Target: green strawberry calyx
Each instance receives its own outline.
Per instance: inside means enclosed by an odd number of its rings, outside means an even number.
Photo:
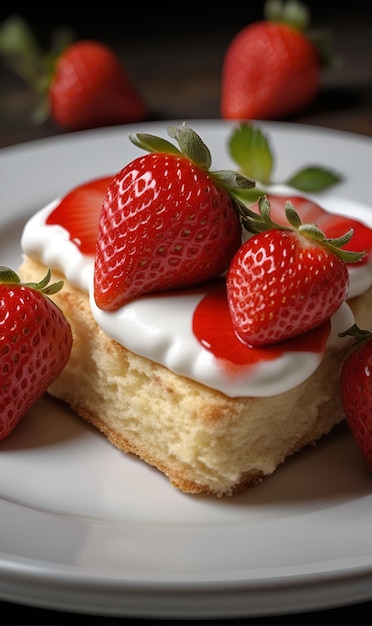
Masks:
[[[184,123],[179,128],[171,125],[166,128],[169,136],[177,141],[179,147],[166,139],[151,134],[143,133],[130,134],[129,138],[134,145],[148,152],[173,154],[178,156],[185,157],[199,167],[208,172],[212,179],[221,185],[230,196],[239,217],[243,216],[245,209],[245,204],[239,199],[239,193],[243,190],[249,190],[255,187],[255,181],[239,172],[231,170],[221,170],[211,171],[212,159],[211,154],[209,149],[198,134]]]
[[[364,329],[359,328],[357,324],[353,324],[353,325],[343,332],[339,333],[339,337],[345,337],[349,336],[354,339],[353,346],[354,347],[362,345],[370,339],[372,339],[372,331]]]
[[[38,291],[48,297],[55,294],[61,290],[64,284],[63,280],[50,284],[51,274],[50,268],[47,273],[41,281],[37,282],[21,282],[19,275],[11,268],[4,266],[0,266],[0,284],[7,285],[14,285],[27,287]]]
[[[367,343],[372,340],[372,331],[365,329],[361,329],[355,322],[353,325],[343,332],[339,333],[339,337],[343,338],[348,337],[352,338],[344,350],[342,357],[343,361],[345,361],[357,350],[364,347],[363,346]]]
[[[285,225],[274,222],[271,218],[271,211],[270,202],[265,194],[259,198],[258,202],[259,214],[245,206],[241,219],[244,228],[251,234],[258,233],[268,230],[273,229],[296,231],[310,240],[315,241],[340,258],[347,263],[353,263],[362,259],[366,252],[356,252],[342,249],[351,239],[354,233],[353,229],[350,229],[340,237],[336,238],[328,238],[324,232],[314,223],[303,223],[292,202],[288,200],[285,201],[285,215],[289,225]]]

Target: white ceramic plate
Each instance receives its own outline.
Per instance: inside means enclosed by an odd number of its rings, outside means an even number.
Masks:
[[[0,443],[0,597],[5,600],[49,608],[108,615],[157,618],[198,618],[258,616],[321,609],[372,599],[372,479],[345,424],[315,446],[291,458],[263,484],[238,497],[218,499],[183,495],[170,485],[165,477],[133,456],[123,454],[61,404],[45,396],[34,406],[10,437]],[[79,133],[3,149],[0,154],[0,263],[15,266],[20,262],[19,240],[23,224],[34,211],[74,185],[94,176],[114,173],[139,152],[128,140],[127,133],[143,130],[166,136],[166,122]],[[317,164],[336,169],[346,177],[344,182],[317,197],[323,204],[351,211],[362,218],[368,216],[371,199],[372,141],[368,138],[310,127],[270,123],[259,125],[267,133],[276,157],[275,177],[279,181],[302,165]],[[211,148],[216,169],[231,164],[227,156],[226,142],[231,126],[218,120],[189,122]]]

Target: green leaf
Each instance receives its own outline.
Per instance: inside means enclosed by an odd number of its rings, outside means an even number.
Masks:
[[[6,266],[0,266],[0,284],[17,284],[21,283],[19,277],[13,269],[9,268]]]
[[[273,165],[273,155],[267,138],[260,130],[247,123],[243,123],[233,130],[228,142],[228,149],[231,157],[238,166],[240,171],[246,176],[264,184],[269,184]]]
[[[13,15],[4,21],[0,26],[0,52],[5,55],[18,55],[28,59],[33,63],[38,62],[40,53],[36,39],[24,19],[17,15]]]
[[[285,181],[286,184],[294,188],[304,192],[314,192],[323,190],[333,185],[342,181],[342,177],[337,173],[328,169],[318,166],[309,166],[298,171]]]
[[[12,70],[26,82],[33,87],[36,85],[42,70],[41,60],[42,58],[42,52],[32,32],[23,18],[13,14],[0,25],[0,55]]]
[[[214,178],[218,179],[225,187],[229,187],[230,189],[247,190],[252,190],[255,186],[255,181],[254,181],[243,176],[238,172],[235,172],[231,170],[219,170],[211,172]]]
[[[205,170],[209,170],[212,162],[211,154],[209,149],[198,134],[191,128],[189,128],[185,123],[178,129],[173,126],[168,126],[168,134],[177,140],[179,144],[182,153],[195,163]]]
[[[138,147],[149,152],[158,152],[165,153],[181,155],[181,151],[174,145],[166,139],[149,134],[140,132],[133,135],[129,134],[129,138],[132,143]]]

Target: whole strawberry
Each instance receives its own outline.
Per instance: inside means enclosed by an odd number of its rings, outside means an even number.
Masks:
[[[40,283],[21,283],[18,275],[12,270],[0,265],[0,441],[8,436],[28,410],[41,396],[63,369],[69,357],[72,345],[72,335],[70,325],[59,308],[48,297],[61,289],[62,282],[49,285],[50,271]]]
[[[0,52],[14,70],[30,83],[38,95],[40,102],[34,114],[35,121],[42,122],[50,116],[57,125],[66,130],[72,131],[144,120],[148,114],[147,105],[134,87],[123,64],[113,49],[99,41],[93,40],[74,41],[70,32],[59,31],[54,34],[52,50],[48,53],[42,51],[25,21],[16,16],[5,21],[0,28]]]
[[[243,342],[255,346],[259,346],[286,340],[309,331],[329,319],[337,310],[346,298],[349,284],[349,275],[346,263],[358,260],[364,255],[340,249],[351,239],[352,230],[337,239],[330,239],[313,223],[303,225],[292,203],[287,201],[285,207],[288,226],[273,222],[270,216],[270,203],[264,195],[259,201],[260,215],[252,214],[246,223],[255,233],[242,245],[232,260],[227,276],[227,298],[233,326],[236,333]]]
[[[139,94],[135,91],[121,62],[112,49],[100,42],[85,40],[70,45],[62,54],[57,61],[48,92],[51,116],[58,125],[69,130],[76,130],[131,122],[141,121],[147,117],[147,108]]]
[[[276,2],[266,2],[266,19],[249,24],[236,34],[226,50],[223,62],[221,81],[221,116],[226,119],[278,119],[294,114],[310,104],[320,89],[322,68],[325,63],[325,54],[320,55],[320,45],[308,37],[307,30],[309,18],[305,5],[292,0],[282,4],[284,8]]]
[[[241,243],[242,229],[240,219],[241,204],[234,195],[235,189],[255,186],[252,181],[234,172],[210,172],[211,156],[207,147],[193,130],[184,125],[180,128],[168,127],[168,134],[179,142],[180,149],[165,139],[141,133],[131,138],[132,142],[149,153],[127,164],[112,180],[103,203],[99,221],[94,273],[94,295],[97,306],[106,310],[114,310],[130,300],[144,294],[193,285],[215,277],[224,272]]]
[[[372,332],[360,329],[355,325],[340,335],[345,336],[350,335],[356,340],[347,354],[343,364],[341,375],[341,397],[346,418],[351,431],[361,451],[369,469],[372,471]]]

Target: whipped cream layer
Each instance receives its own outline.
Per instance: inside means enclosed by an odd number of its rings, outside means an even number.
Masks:
[[[47,217],[59,203],[57,199],[31,217],[23,231],[21,245],[24,254],[38,260],[46,266],[61,271],[69,282],[88,294],[93,316],[100,327],[113,339],[131,351],[165,366],[178,375],[192,379],[232,397],[248,396],[261,397],[282,393],[296,386],[308,378],[320,364],[324,353],[309,350],[283,351],[277,358],[248,365],[234,366],[232,374],[213,353],[202,345],[193,333],[192,322],[194,312],[204,293],[171,294],[139,298],[127,304],[115,312],[106,312],[99,309],[94,302],[93,289],[94,258],[82,254],[70,238],[69,232],[60,225],[46,225]],[[345,302],[332,318],[327,346],[338,347],[348,340],[339,337],[339,333],[350,327],[355,321],[349,306]],[[364,293],[372,284],[372,262],[350,268],[350,283],[349,296],[353,297]],[[371,211],[365,210],[370,222],[364,220],[368,227],[372,227]],[[353,206],[349,201],[348,206],[349,214],[353,212]]]

